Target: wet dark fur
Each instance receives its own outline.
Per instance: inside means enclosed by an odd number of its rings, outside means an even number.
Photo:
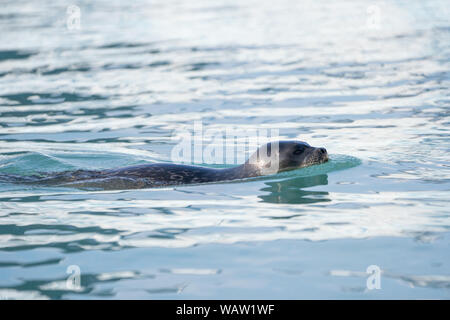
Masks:
[[[243,164],[235,167],[223,169],[217,169],[197,166],[163,163],[146,164],[106,170],[86,170],[68,171],[56,173],[49,173],[42,176],[25,176],[4,175],[0,176],[0,181],[4,181],[20,183],[67,186],[83,188],[118,189],[133,189],[157,187],[186,184],[195,184],[242,179],[259,176],[265,174],[263,168],[264,162],[256,164],[249,159]],[[303,142],[295,141],[279,141],[279,171],[285,171],[327,161],[328,157],[325,149],[312,147]],[[260,160],[261,147],[251,158]],[[266,148],[269,156],[272,149],[270,142]]]

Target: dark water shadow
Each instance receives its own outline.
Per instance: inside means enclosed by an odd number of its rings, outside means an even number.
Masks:
[[[107,288],[103,289],[97,288],[100,286],[105,284],[118,282],[122,280],[137,279],[152,279],[156,277],[151,274],[142,274],[138,271],[130,271],[131,276],[127,277],[120,276],[116,276],[109,278],[103,278],[101,274],[90,273],[86,274],[80,274],[80,287],[76,290],[71,289],[66,285],[68,277],[58,277],[51,279],[22,279],[18,285],[1,287],[3,289],[10,289],[21,292],[38,292],[46,298],[56,300],[65,299],[67,295],[77,294],[78,295],[108,298],[113,298],[116,294],[113,289]]]
[[[265,182],[266,187],[259,190],[261,191],[270,193],[268,194],[258,196],[263,202],[274,203],[297,204],[307,204],[332,201],[327,197],[329,192],[303,190],[306,188],[322,185],[328,185],[328,174],[319,174],[321,175],[297,177],[278,181]]]

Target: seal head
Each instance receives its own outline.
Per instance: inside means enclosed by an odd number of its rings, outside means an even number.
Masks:
[[[321,147],[311,147],[308,143],[300,141],[278,141],[268,143],[262,146],[247,160],[246,164],[250,166],[253,165],[260,169],[260,175],[272,174],[284,171],[292,170],[316,164],[319,164],[328,161],[328,154],[326,149]]]

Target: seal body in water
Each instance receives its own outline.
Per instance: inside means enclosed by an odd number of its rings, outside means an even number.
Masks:
[[[219,169],[190,165],[163,163],[146,164],[98,171],[94,170],[86,170],[68,171],[48,174],[39,177],[35,176],[28,177],[26,183],[77,187],[82,188],[123,189],[135,189],[187,184],[194,184],[234,180],[273,174],[283,171],[292,170],[328,161],[328,155],[326,149],[313,147],[302,141],[278,141],[266,144],[259,148],[244,164],[229,168]]]

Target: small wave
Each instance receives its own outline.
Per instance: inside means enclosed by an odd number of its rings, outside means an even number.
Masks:
[[[0,174],[9,174],[24,175],[35,174],[38,172],[46,171],[44,170],[51,167],[53,171],[67,170],[75,168],[68,163],[51,155],[46,154],[38,152],[27,152],[18,155],[10,156],[5,156],[2,158],[0,158]]]
[[[2,50],[4,51],[0,51],[0,61],[11,60],[26,59],[36,54],[36,52],[23,51],[19,50]]]
[[[343,170],[355,167],[361,164],[362,162],[361,160],[355,157],[347,155],[335,154],[330,156],[329,161],[325,163],[317,165],[310,166],[305,168],[301,168],[296,170],[283,172],[268,177],[272,178],[281,177],[279,178],[292,177],[300,177],[321,175],[336,171]]]
[[[108,169],[130,165],[143,163],[143,161],[129,155],[117,153],[93,152],[72,152],[46,153],[30,151],[31,152],[13,152],[6,154],[0,155],[0,175],[6,176],[7,175],[27,176],[28,175],[39,175],[45,172],[52,172],[54,173],[63,171],[84,169],[89,170]]]

